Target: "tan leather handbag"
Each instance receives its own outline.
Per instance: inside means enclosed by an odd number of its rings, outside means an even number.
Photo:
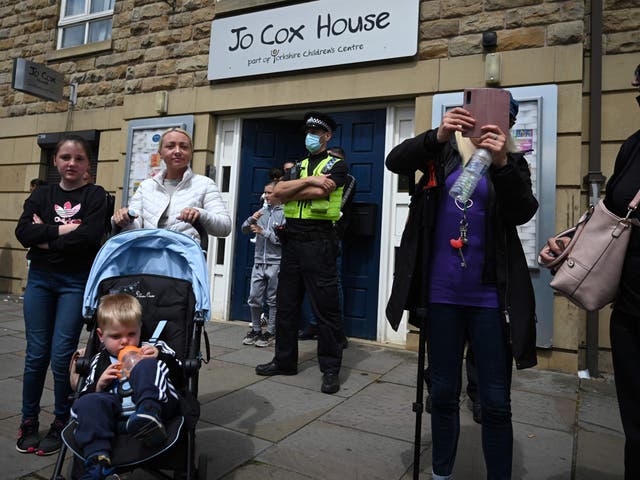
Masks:
[[[640,190],[630,203],[626,217],[622,218],[609,211],[601,200],[595,207],[591,206],[572,229],[557,234],[556,238],[572,236],[571,240],[562,253],[549,263],[545,264],[539,255],[538,262],[543,266],[556,271],[550,285],[553,289],[587,311],[595,311],[612,302],[616,297],[627,247],[633,225],[638,226],[637,220],[630,219],[630,215],[637,207],[640,200]],[[548,251],[547,245],[541,251]]]

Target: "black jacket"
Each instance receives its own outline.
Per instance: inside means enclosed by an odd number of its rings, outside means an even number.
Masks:
[[[629,137],[622,145],[617,156],[613,173],[606,187],[605,205],[616,214],[624,217],[627,213],[629,203],[640,188],[640,130]],[[627,249],[617,298],[613,307],[622,311],[629,315],[640,317],[640,227],[634,226],[631,231],[631,236]],[[640,210],[636,210],[631,216],[637,223]]]
[[[169,380],[174,387],[179,389],[184,387],[185,381],[182,368],[182,363],[175,356],[175,352],[163,341],[158,341],[153,345],[158,349],[159,353],[157,359],[165,363],[169,370]],[[81,395],[95,392],[98,381],[104,372],[111,364],[111,358],[109,352],[104,348],[91,358],[90,370],[85,383],[80,393]]]
[[[501,168],[491,167],[489,173],[489,199],[485,245],[495,247],[486,249],[482,281],[497,286],[500,305],[505,323],[505,339],[510,345],[518,369],[533,367],[537,362],[535,300],[528,268],[516,227],[529,221],[537,211],[538,203],[532,193],[529,167],[522,154],[508,154],[508,164]],[[436,220],[436,210],[440,196],[448,194],[444,189],[445,179],[462,161],[453,135],[448,143],[439,143],[436,138],[437,130],[429,130],[398,145],[387,156],[386,165],[392,172],[413,177],[418,170],[423,173],[411,201],[407,223],[397,253],[393,287],[386,311],[387,317],[393,328],[398,328],[404,309],[414,313],[417,307],[427,307],[423,303],[427,297],[432,237]],[[416,318],[410,315],[410,322]]]

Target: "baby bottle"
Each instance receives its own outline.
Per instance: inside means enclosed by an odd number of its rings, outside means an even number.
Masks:
[[[131,371],[138,362],[142,357],[140,352],[140,348],[133,346],[126,346],[121,349],[118,355],[118,361],[120,362],[121,366],[120,376],[123,377],[129,378]]]

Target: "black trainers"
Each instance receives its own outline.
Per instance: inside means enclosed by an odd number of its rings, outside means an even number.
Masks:
[[[105,455],[94,455],[85,462],[84,466],[85,468],[83,473],[79,480],[102,480],[106,478],[116,470],[111,467],[111,462],[109,457]]]
[[[143,402],[129,418],[126,424],[126,431],[135,438],[142,440],[145,445],[151,447],[155,447],[161,445],[167,438],[167,434],[164,426],[160,418],[160,408],[148,401]]]
[[[255,331],[252,329],[247,333],[242,342],[245,345],[254,345],[259,338],[261,334],[261,331]]]
[[[265,332],[261,334],[255,342],[255,346],[258,347],[267,347],[271,346],[275,344],[275,335],[267,331],[265,331]]]
[[[39,423],[37,419],[33,418],[27,418],[21,422],[18,434],[18,439],[16,445],[16,450],[22,453],[35,453],[38,447],[40,440],[38,431],[39,429]]]
[[[57,419],[53,421],[48,432],[39,444],[36,454],[40,456],[48,456],[57,453],[60,449],[62,444],[61,435],[62,430],[65,426],[67,422]]]
[[[333,394],[339,391],[340,387],[339,379],[339,375],[336,373],[332,373],[328,372],[323,374],[321,389],[322,392],[328,394]]]

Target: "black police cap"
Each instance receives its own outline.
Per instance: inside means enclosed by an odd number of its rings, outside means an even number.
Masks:
[[[304,117],[304,129],[318,128],[329,132],[333,132],[336,129],[337,125],[336,123],[330,116],[320,112],[315,111],[311,111],[306,113]]]

